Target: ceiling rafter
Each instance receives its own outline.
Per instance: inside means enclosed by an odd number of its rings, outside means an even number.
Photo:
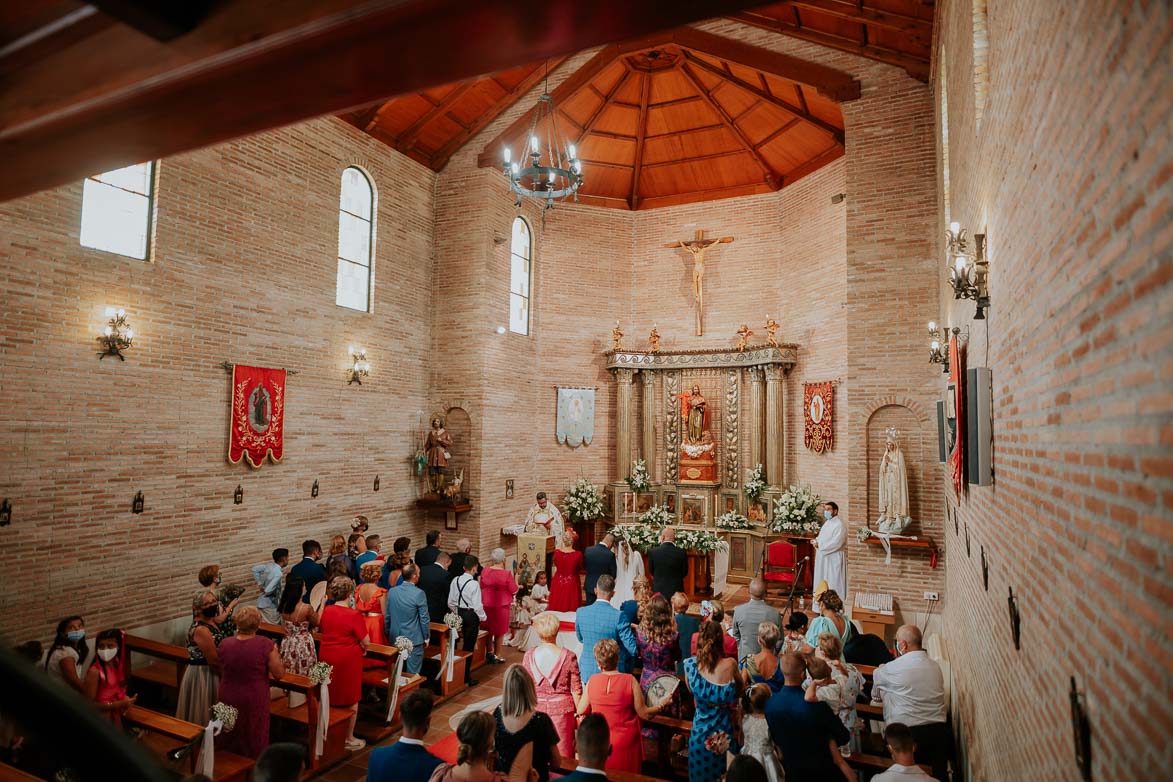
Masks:
[[[758,151],[735,123],[726,110],[713,98],[700,79],[692,70],[689,63],[682,63],[679,70],[691,81],[704,97],[708,104],[746,149],[763,172],[765,182],[776,189],[779,185],[779,180],[776,174]]]
[[[670,137],[676,137],[698,133],[725,129],[724,124],[718,123],[690,128],[682,130],[648,135],[645,137],[645,141],[655,140]]]
[[[611,102],[611,98],[618,93],[632,76],[632,71],[627,69],[608,93],[604,94],[595,88],[593,84],[588,86],[602,99],[600,105],[592,113],[582,127],[575,143],[580,146],[587,135],[591,133],[595,125]],[[559,113],[566,115],[561,109]]]
[[[838,18],[878,27],[902,33],[911,33],[915,35],[926,35],[931,39],[932,21],[888,11],[865,7],[842,0],[785,0],[778,5],[798,9],[803,8],[818,11]]]
[[[638,208],[639,198],[639,182],[642,169],[646,133],[651,82],[651,73],[643,73],[641,81],[641,104],[640,113],[637,122],[637,138],[635,150],[635,159],[632,173],[631,190],[629,205],[633,210]]]
[[[781,125],[760,141],[755,144],[755,148],[760,149],[801,122],[799,118],[795,117],[785,124]]]
[[[456,86],[437,104],[432,107],[422,115],[399,135],[401,142],[411,149],[415,148],[419,132],[429,123],[441,115],[447,113],[456,101],[460,99],[463,95],[474,87],[475,82],[467,81]]]
[[[742,156],[746,154],[746,149],[735,149],[694,156],[687,158],[676,159],[646,163],[642,166],[647,169],[689,164],[709,160],[738,156]]]

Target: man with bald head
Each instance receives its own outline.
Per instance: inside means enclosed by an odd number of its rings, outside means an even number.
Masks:
[[[676,592],[683,592],[684,582],[688,568],[687,554],[674,544],[675,536],[675,529],[670,526],[664,528],[661,533],[661,544],[652,549],[648,557],[648,566],[653,582],[653,590],[668,599]]]
[[[757,654],[760,650],[758,638],[758,627],[763,622],[770,622],[779,627],[779,635],[781,635],[781,619],[779,611],[765,602],[766,588],[765,581],[755,577],[748,585],[749,601],[734,610],[731,635],[738,641],[738,660],[744,659],[748,655]]]
[[[945,781],[950,744],[950,734],[945,724],[946,712],[942,670],[923,650],[921,631],[916,625],[903,625],[896,631],[896,650],[899,656],[894,661],[877,667],[874,674],[873,700],[882,702],[885,724],[902,723],[910,728],[917,745],[916,761],[932,766],[932,776]]]
[[[786,782],[840,782],[843,778],[840,768],[842,762],[836,747],[849,743],[851,735],[825,701],[809,702],[805,700],[802,684],[806,675],[805,660],[799,655],[788,651],[781,657],[779,664],[784,676],[784,686],[766,702],[765,715],[771,739],[782,752],[782,761]]]

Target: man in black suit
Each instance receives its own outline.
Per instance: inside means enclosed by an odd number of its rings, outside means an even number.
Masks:
[[[426,533],[426,546],[419,549],[415,552],[414,559],[415,562],[420,568],[433,564],[440,552],[438,545],[441,533],[437,530],[433,530]]]
[[[608,778],[604,769],[607,758],[611,751],[610,732],[605,718],[599,714],[589,714],[584,717],[575,734],[577,752],[579,759],[577,767],[573,772],[562,777],[563,782],[607,782]]]
[[[450,558],[447,553],[441,552],[433,564],[420,568],[419,580],[417,585],[425,594],[430,617],[432,622],[442,622],[444,615],[448,613],[447,600],[449,594],[451,579],[449,573]]]
[[[470,556],[472,544],[468,538],[461,538],[456,545],[457,550],[451,554],[451,563],[448,568],[450,582],[454,580],[464,573],[463,565],[466,558]],[[476,572],[476,578],[480,575],[482,569],[479,565]]]
[[[661,544],[653,549],[649,555],[649,570],[653,578],[653,590],[670,599],[675,592],[683,592],[684,579],[687,573],[688,565],[686,553],[674,545],[675,533],[674,527],[664,527],[661,536]]]
[[[586,595],[586,604],[592,604],[596,599],[595,587],[599,577],[603,575],[609,575],[614,578],[617,574],[616,556],[613,551],[614,542],[614,536],[608,532],[599,543],[584,550],[585,572],[584,588]]]
[[[289,575],[302,578],[304,582],[304,593],[301,601],[308,603],[310,592],[316,584],[326,579],[326,572],[323,566],[316,561],[321,557],[322,550],[318,541],[310,539],[303,542],[302,548],[303,552],[303,560],[291,568]]]

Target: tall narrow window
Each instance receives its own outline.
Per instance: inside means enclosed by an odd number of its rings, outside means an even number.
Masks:
[[[80,242],[83,246],[144,260],[147,258],[151,233],[154,162],[146,162],[92,176],[84,180]]]
[[[357,167],[347,167],[342,174],[339,217],[338,260],[336,294],[336,305],[360,311],[370,311],[371,263],[374,233],[374,189],[368,177]]]
[[[518,217],[513,221],[512,232],[511,255],[510,296],[510,332],[526,335],[529,331],[530,293],[532,266],[532,250],[533,246],[530,228],[524,219]]]
[[[947,76],[945,50],[942,46],[940,54],[939,84],[940,100],[940,120],[942,168],[943,208],[946,226],[951,220],[949,153],[949,143]]]

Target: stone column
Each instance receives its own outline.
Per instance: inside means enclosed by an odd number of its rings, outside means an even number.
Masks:
[[[656,406],[655,387],[655,375],[651,370],[645,369],[640,372],[643,383],[642,410],[641,423],[642,427],[641,458],[645,459],[652,482],[658,482],[660,473],[657,464],[655,444],[655,410]]]
[[[763,409],[763,367],[752,367],[748,369],[750,385],[750,398],[746,423],[749,442],[749,463],[746,469],[751,469],[759,464],[765,464],[762,433],[763,427],[762,415]]]
[[[634,370],[630,369],[613,369],[617,384],[616,409],[616,480],[622,481],[628,474],[631,467],[631,430],[632,385]]]
[[[740,422],[741,418],[740,401],[740,369],[732,368],[726,371],[724,451],[725,455],[724,484],[727,488],[735,488],[741,485],[741,476],[739,468],[740,444]]]
[[[784,377],[782,367],[774,363],[764,366],[766,385],[765,435],[766,469],[767,480],[770,485],[785,485],[784,462],[785,447],[784,416]]]
[[[667,483],[676,483],[679,474],[680,423],[678,394],[680,389],[680,371],[671,370],[664,373],[664,405],[665,459],[664,466],[663,481]]]

